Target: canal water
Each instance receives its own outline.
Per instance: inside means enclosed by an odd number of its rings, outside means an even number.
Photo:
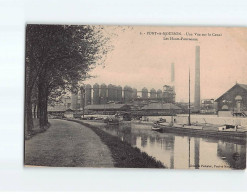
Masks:
[[[244,169],[246,166],[246,141],[233,141],[209,138],[186,136],[170,133],[162,133],[151,131],[151,126],[147,125],[129,123],[117,126],[110,126],[100,123],[90,123],[93,125],[97,125],[106,132],[110,134],[118,137],[123,141],[130,143],[134,147],[136,147],[145,152],[149,155],[162,162],[167,168],[174,169],[225,169],[223,170],[232,169]]]

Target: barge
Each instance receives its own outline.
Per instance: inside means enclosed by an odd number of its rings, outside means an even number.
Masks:
[[[246,138],[247,132],[237,128],[236,127],[229,129],[222,130],[222,126],[218,127],[203,126],[195,125],[184,125],[174,124],[173,126],[167,123],[165,124],[160,123],[159,126],[155,125],[156,131],[162,133],[175,133],[185,135],[192,135],[197,136],[222,138],[237,139],[246,140]]]

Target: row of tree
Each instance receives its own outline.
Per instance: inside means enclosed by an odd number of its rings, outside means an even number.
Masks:
[[[88,76],[88,71],[96,66],[103,63],[106,55],[111,49],[109,42],[110,38],[104,31],[104,28],[100,26],[89,26],[67,25],[27,25],[26,30],[26,47],[25,70],[25,133],[30,133],[33,128],[33,113],[37,112],[40,128],[44,128],[48,123],[47,105],[63,94],[66,90],[70,90],[74,88],[78,88],[78,81],[84,81]]]

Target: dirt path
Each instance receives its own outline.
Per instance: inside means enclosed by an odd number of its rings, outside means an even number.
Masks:
[[[114,167],[113,159],[112,159],[110,151],[106,145],[102,143],[99,137],[90,129],[74,122],[53,119],[49,121],[51,123],[51,127],[45,132],[37,135],[30,139],[25,141],[25,165],[45,166],[62,167]]]

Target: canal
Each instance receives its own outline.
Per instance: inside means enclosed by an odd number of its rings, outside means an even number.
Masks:
[[[91,124],[99,127],[106,132],[110,134],[118,137],[123,141],[130,143],[133,147],[137,147],[142,151],[162,162],[167,168],[174,169],[225,169],[223,170],[232,169],[244,169],[246,165],[246,141],[232,141],[213,138],[186,136],[170,133],[162,133],[151,131],[151,126],[148,125],[128,123],[117,126],[107,126],[106,124],[95,122],[88,122]]]

